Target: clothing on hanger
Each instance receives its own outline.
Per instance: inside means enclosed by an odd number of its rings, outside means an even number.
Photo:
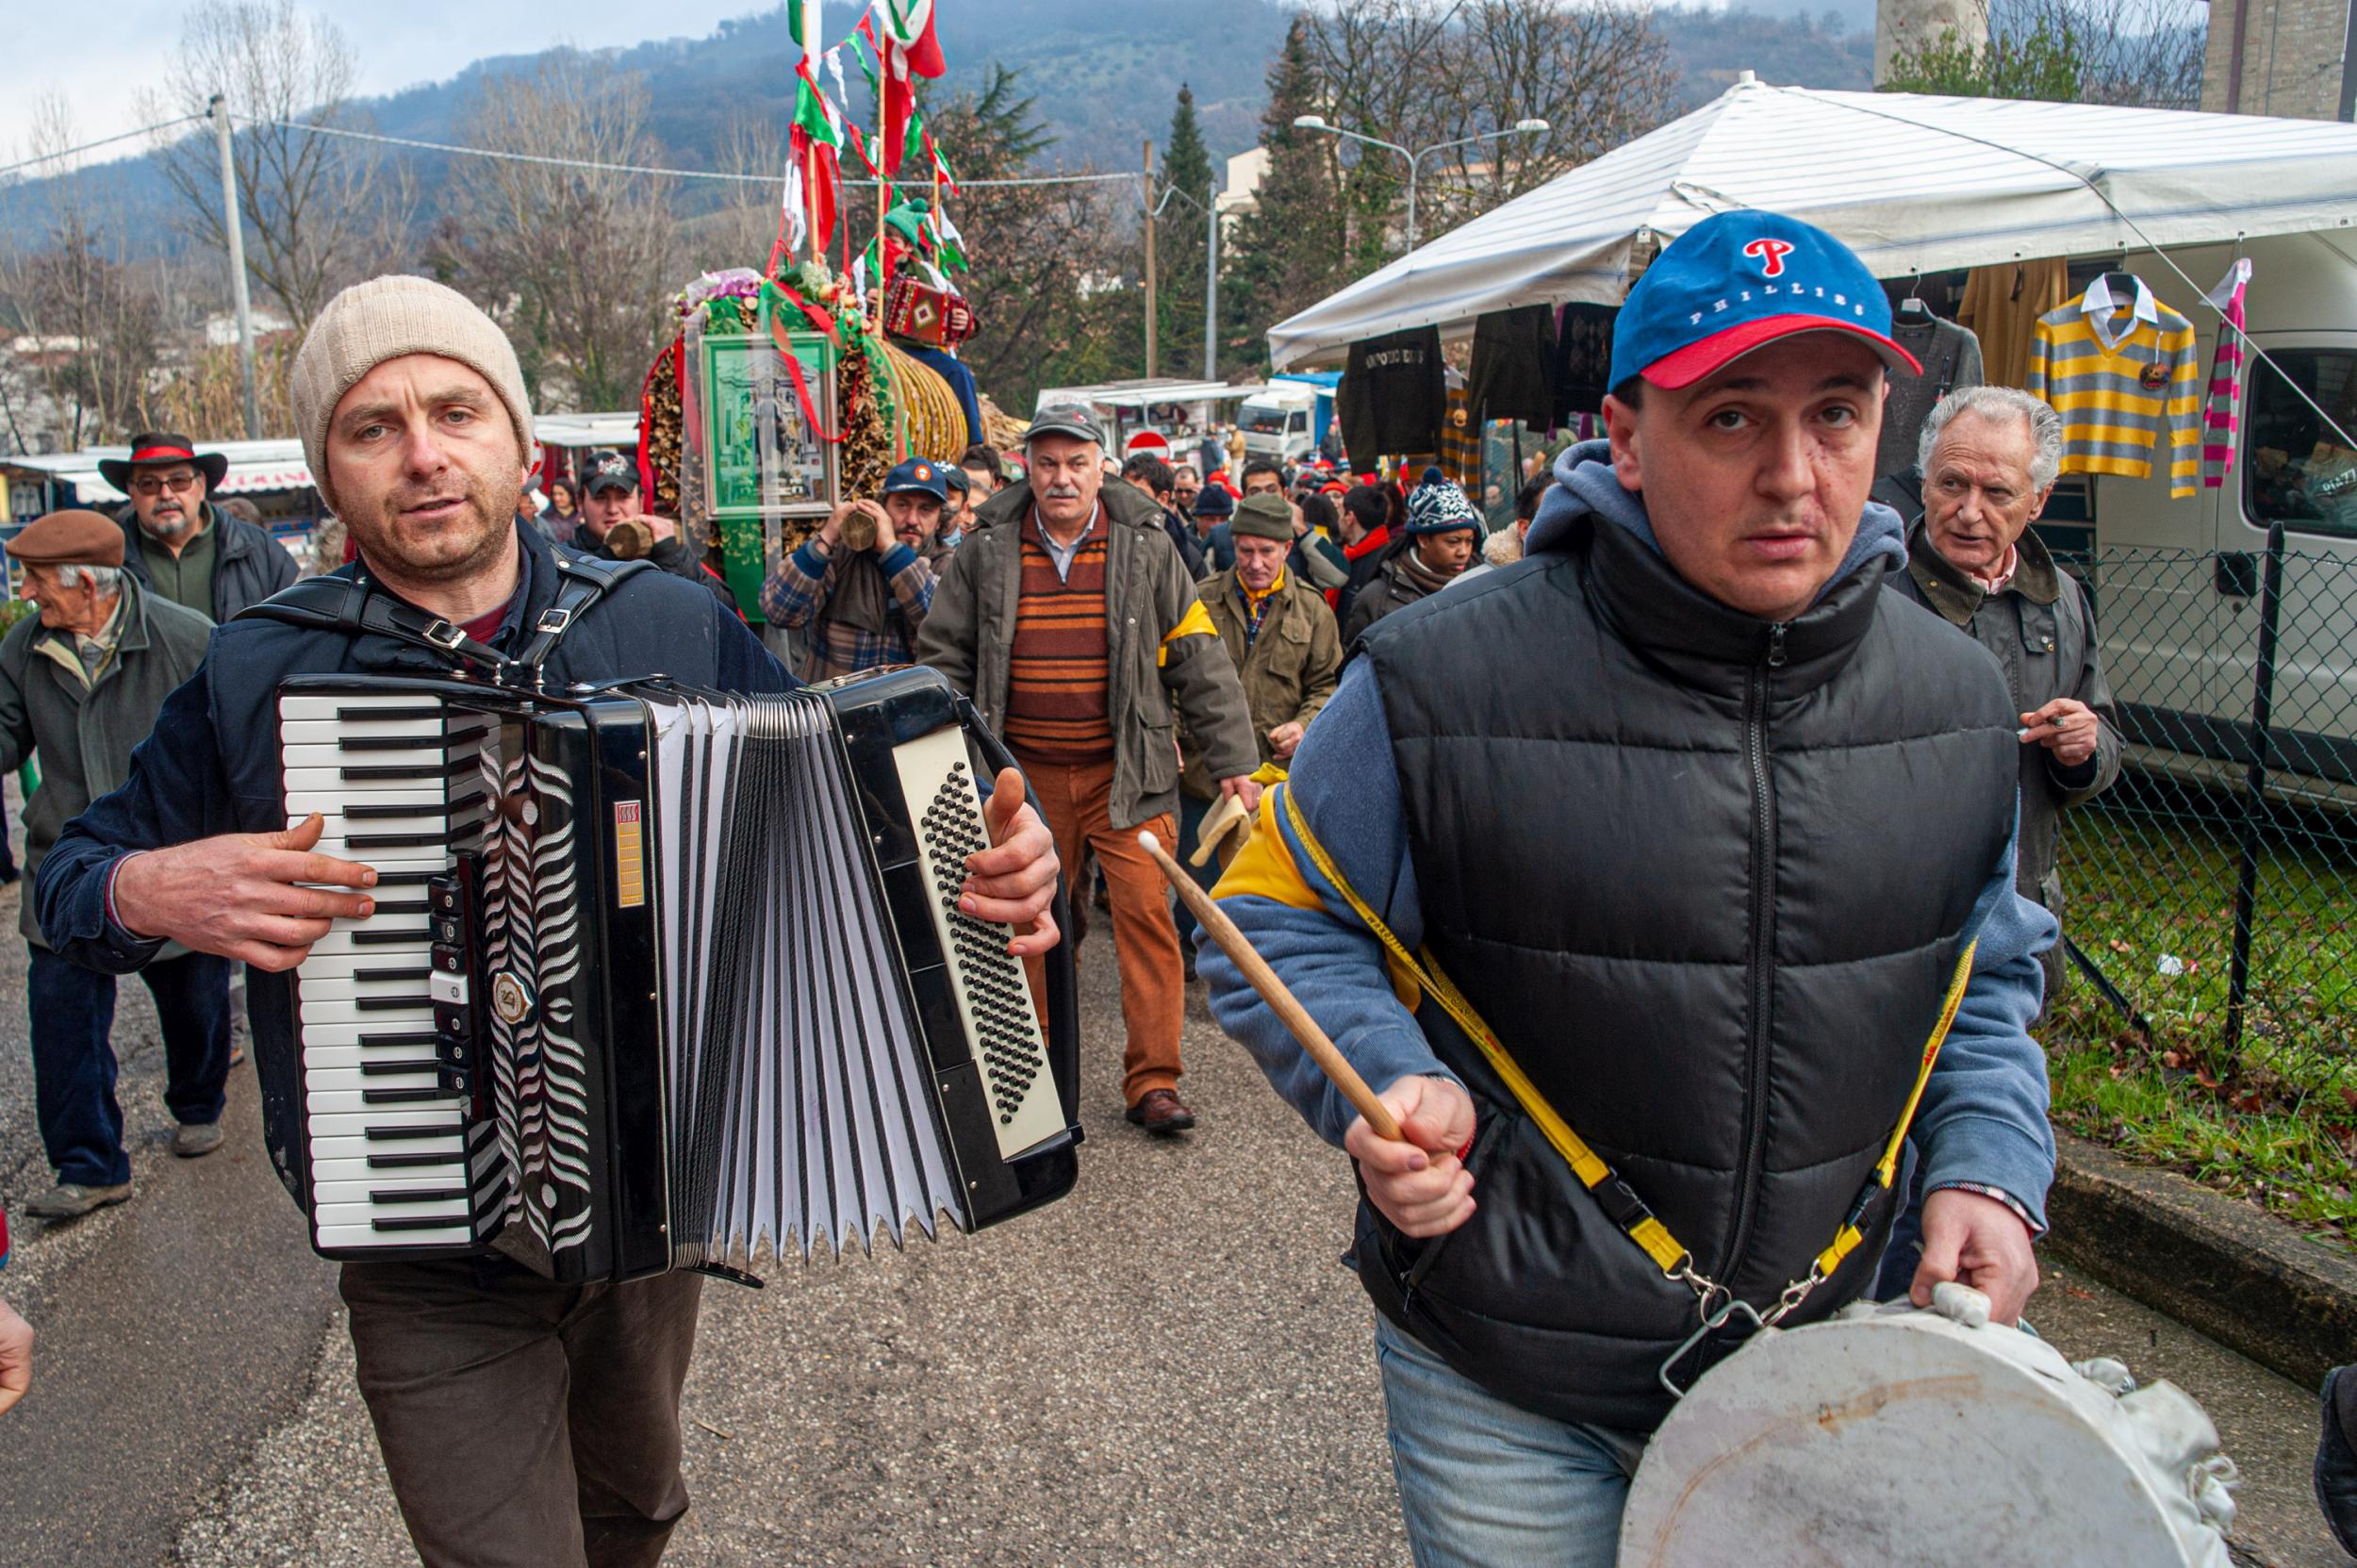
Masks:
[[[1934,405],[1950,391],[1983,383],[1983,360],[1979,339],[1971,330],[1935,316],[1925,307],[1913,310],[1904,308],[1894,314],[1892,336],[1921,366],[1921,374],[1912,378],[1892,377],[1885,403],[1875,471],[1877,477],[1900,472],[1916,463],[1920,431]]]
[[[2201,398],[2192,323],[2139,287],[2122,306],[2118,289],[2102,279],[2103,310],[2090,310],[2085,294],[2038,318],[2026,389],[2049,403],[2064,419],[2066,451],[2061,471],[2147,477],[2155,443],[2167,433],[2171,497],[2191,496],[2197,488]]]
[[[1355,468],[1369,471],[1379,456],[1436,451],[1447,411],[1445,373],[1438,327],[1411,328],[1352,344],[1337,396],[1336,418],[1341,421],[1345,447]]]
[[[1565,306],[1558,328],[1553,372],[1553,409],[1546,422],[1550,429],[1561,428],[1579,415],[1597,412],[1607,391],[1613,333],[1620,306],[1604,305],[1576,304]]]
[[[1972,269],[1955,320],[1975,333],[1983,357],[1985,380],[1992,384],[2025,388],[2037,319],[2061,305],[2069,295],[2067,262],[2058,256]]]
[[[1551,372],[1556,351],[1555,307],[1537,305],[1487,313],[1476,319],[1471,356],[1469,394],[1475,417],[1484,421],[1517,420],[1544,429],[1554,419],[1554,396]]]
[[[2245,320],[2245,293],[2253,270],[2250,258],[2237,257],[2226,275],[2203,298],[2222,315],[2202,416],[2201,482],[2207,488],[2219,488],[2233,469],[2237,425],[2236,407],[2245,355],[2242,331]]]
[[[1446,409],[1438,443],[1438,462],[1444,474],[1471,495],[1479,496],[1481,482],[1481,421],[1475,417],[1468,388],[1452,386],[1445,391]]]

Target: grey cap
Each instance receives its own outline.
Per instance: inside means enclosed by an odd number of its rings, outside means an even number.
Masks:
[[[1024,436],[1026,445],[1043,436],[1061,435],[1104,446],[1105,437],[1101,427],[1090,409],[1079,404],[1050,404],[1038,410]]]

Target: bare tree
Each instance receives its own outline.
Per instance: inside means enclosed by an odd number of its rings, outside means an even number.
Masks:
[[[2035,34],[2068,40],[2078,75],[2076,101],[2129,107],[2199,109],[2208,25],[2206,0],[1997,0],[1992,7],[1991,30],[2003,34]]]
[[[715,210],[680,225],[686,255],[684,270],[696,272],[766,265],[777,239],[788,154],[785,126],[738,110],[731,114],[715,157],[715,170],[742,178],[717,187],[722,195]]]
[[[142,96],[153,118],[204,113],[213,93],[224,93],[238,125],[232,152],[245,231],[247,267],[261,291],[301,332],[338,289],[399,260],[408,251],[417,193],[414,180],[369,144],[318,131],[366,130],[370,121],[351,101],[358,73],[357,56],[332,22],[297,11],[292,0],[204,0],[188,13],[171,82]],[[183,202],[192,232],[217,255],[226,255],[216,144],[207,129],[159,146],[159,165]]]
[[[1504,137],[1433,153],[1418,164],[1419,237],[1437,235],[1658,124],[1669,116],[1676,74],[1642,0],[1358,0],[1351,5],[1311,13],[1309,40],[1331,123],[1416,150],[1509,127],[1525,118],[1545,119],[1552,127],[1542,135]],[[1362,265],[1382,258],[1405,193],[1407,161],[1390,153],[1328,139],[1335,178],[1362,227],[1352,247]]]
[[[165,338],[163,302],[155,267],[129,263],[119,246],[124,228],[100,212],[79,170],[64,164],[42,186],[45,208],[37,243],[11,232],[0,245],[0,420],[14,451],[70,449],[124,436],[147,422]],[[31,152],[36,157],[64,149],[77,140],[64,100],[52,95],[37,105]]]
[[[678,287],[673,217],[663,182],[651,176],[577,165],[654,165],[663,152],[646,126],[650,98],[641,78],[570,50],[547,58],[533,75],[485,82],[461,126],[461,141],[511,157],[466,158],[454,163],[433,254],[434,264],[503,322],[538,395],[557,405],[598,408],[635,406],[667,312],[666,300]]]

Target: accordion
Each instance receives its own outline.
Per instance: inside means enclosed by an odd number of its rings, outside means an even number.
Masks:
[[[620,1280],[684,1267],[748,1279],[757,1260],[933,1233],[938,1215],[974,1230],[1063,1195],[1077,1179],[1077,1015],[1067,952],[1048,955],[1044,1020],[1006,930],[957,909],[965,856],[988,845],[977,774],[1006,753],[936,672],[902,668],[769,697],[721,696],[649,681],[543,694],[454,678],[302,676],[278,690],[278,734],[288,821],[324,815],[320,851],[377,868],[373,915],[337,922],[294,973],[302,1089],[297,1162],[314,1248],[329,1258],[420,1257],[499,1250],[562,1282]]]
[[[961,293],[945,287],[936,288],[904,272],[894,277],[887,288],[883,327],[889,334],[935,347],[952,348],[971,336],[977,324],[972,308]]]

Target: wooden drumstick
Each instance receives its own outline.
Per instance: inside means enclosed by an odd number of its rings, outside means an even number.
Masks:
[[[1141,832],[1138,839],[1195,916],[1314,1061],[1380,1137],[1400,1142],[1404,1136],[1393,1115],[1237,927],[1217,904],[1162,847],[1152,832]]]

